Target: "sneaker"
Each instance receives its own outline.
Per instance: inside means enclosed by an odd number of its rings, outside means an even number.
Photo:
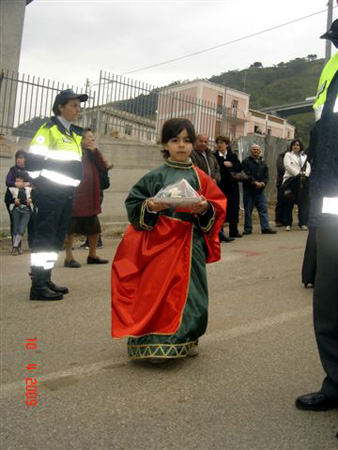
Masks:
[[[97,244],[97,248],[102,248],[103,247],[103,243],[101,239],[100,238]]]
[[[263,230],[262,229],[262,234],[276,234],[277,232],[277,231],[270,228],[268,228]]]
[[[243,235],[251,235],[252,233],[252,231],[245,231],[244,229]]]
[[[12,256],[16,256],[19,255],[19,251],[18,247],[13,247],[11,253]]]
[[[301,230],[307,231],[308,229],[309,228],[305,225],[303,225],[299,228],[301,228]]]
[[[81,244],[79,248],[89,250],[89,245],[87,241],[85,242],[82,244]]]
[[[286,231],[290,231],[291,230],[291,226],[286,226],[285,230],[286,228]]]

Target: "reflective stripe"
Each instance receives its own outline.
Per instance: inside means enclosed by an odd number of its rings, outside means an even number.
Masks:
[[[29,151],[31,153],[37,155],[46,156],[49,150],[47,146],[41,145],[31,145]]]
[[[338,215],[338,197],[333,197],[331,198],[325,197],[323,198],[323,202],[322,213],[324,213]]]
[[[318,121],[321,117],[324,106],[325,105],[318,105],[320,106],[316,106],[314,109],[315,116],[315,120]]]
[[[44,168],[41,172],[41,176],[46,178],[61,185],[77,187],[80,183],[80,180],[69,177],[61,174],[57,172],[45,169]]]
[[[61,161],[82,161],[81,155],[77,152],[64,150],[56,150],[48,149],[48,147],[41,145],[32,145],[30,148],[30,152],[36,155],[44,156],[45,158],[50,159]]]
[[[338,112],[338,96],[337,96],[334,106],[333,112],[336,113]]]
[[[31,266],[38,267],[42,267],[47,270],[53,268],[58,257],[58,253],[54,252],[42,252],[40,253],[32,253],[31,256]]]
[[[27,171],[27,172],[32,179],[34,179],[38,177],[40,175],[41,171]]]

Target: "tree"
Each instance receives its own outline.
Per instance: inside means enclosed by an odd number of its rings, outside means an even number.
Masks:
[[[307,60],[311,62],[312,61],[316,60],[317,59],[317,55],[315,54],[310,54],[308,55],[307,56]]]
[[[262,68],[263,66],[261,62],[255,62],[249,66],[251,67],[249,68]]]

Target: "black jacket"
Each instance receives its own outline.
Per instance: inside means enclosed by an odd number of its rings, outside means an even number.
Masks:
[[[243,160],[242,165],[244,171],[249,177],[248,181],[243,182],[243,189],[250,192],[257,194],[261,193],[265,187],[258,189],[253,186],[254,181],[263,182],[266,186],[268,182],[268,165],[264,162],[262,156],[257,160],[251,156],[249,156]]]
[[[336,101],[338,89],[338,69],[327,90],[327,97],[321,117],[316,123],[316,128],[312,134],[312,140],[310,148],[314,148],[314,153],[311,152],[312,162],[312,170],[309,178],[310,186],[310,226],[338,226],[338,215],[332,214],[322,214],[323,197],[338,197],[338,113],[333,113],[333,108]]]
[[[214,154],[217,161],[219,165],[220,170],[221,178],[220,182],[218,184],[220,188],[225,194],[229,194],[234,186],[235,186],[239,183],[231,177],[230,172],[232,171],[236,172],[240,172],[242,169],[241,163],[238,159],[236,154],[229,150],[228,150],[225,158],[217,149]],[[224,162],[229,160],[234,166],[230,168],[225,167]]]

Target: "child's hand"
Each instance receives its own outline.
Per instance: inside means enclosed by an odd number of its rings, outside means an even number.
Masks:
[[[194,204],[190,206],[190,211],[194,214],[202,214],[208,210],[209,208],[209,204],[205,197],[203,196],[201,196],[199,202]]]
[[[19,206],[20,204],[20,200],[19,199],[15,199],[14,202],[16,206]]]
[[[164,202],[154,202],[153,198],[149,198],[147,204],[147,209],[148,207],[149,211],[158,212],[168,209],[170,207],[169,204],[168,204]]]

